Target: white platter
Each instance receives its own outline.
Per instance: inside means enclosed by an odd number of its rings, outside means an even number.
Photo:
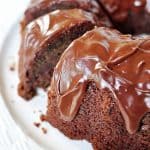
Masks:
[[[2,49],[0,55],[0,87],[2,98],[4,101],[8,110],[18,126],[21,128],[24,133],[44,149],[53,150],[92,150],[92,145],[85,141],[79,141],[71,140],[47,123],[42,123],[40,121],[39,117],[43,113],[45,113],[46,109],[47,101],[47,97],[45,92],[41,90],[39,90],[39,95],[35,97],[32,101],[27,102],[22,99],[22,98],[18,96],[17,91],[17,85],[19,80],[18,77],[17,67],[18,61],[18,52],[20,43],[19,30],[19,23],[14,24],[8,33],[3,43]],[[34,126],[34,122],[39,122],[41,123],[41,127],[39,128],[38,128]],[[48,134],[43,134],[42,130],[41,129],[42,127],[46,128],[48,132],[46,133]],[[13,71],[10,70],[11,67],[15,67],[15,70]]]

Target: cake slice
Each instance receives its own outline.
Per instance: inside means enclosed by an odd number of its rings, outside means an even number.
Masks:
[[[123,35],[119,32],[108,28],[100,27],[86,33],[83,36],[72,42],[70,46],[64,52],[54,70],[54,73],[51,82],[51,86],[48,93],[49,98],[48,102],[47,119],[50,124],[57,128],[67,136],[73,139],[85,139],[92,143],[94,149],[97,150],[134,150],[138,149],[142,150],[146,150],[150,149],[150,58],[150,42],[149,38],[134,38],[129,35]]]
[[[33,97],[36,93],[35,89],[38,87],[46,88],[50,83],[51,76],[53,72],[53,69],[58,61],[61,54],[73,40],[77,38],[83,34],[87,31],[93,29],[95,25],[100,25],[100,24],[96,17],[91,13],[84,11],[80,9],[72,9],[68,10],[57,10],[41,17],[27,25],[25,29],[22,32],[22,42],[19,53],[19,74],[20,82],[18,88],[19,95],[25,98],[25,99],[29,99]]]
[[[22,27],[23,27],[33,20],[43,15],[55,10],[60,9],[72,9],[77,8],[82,9],[86,11],[92,12],[93,13],[101,18],[104,17],[103,20],[107,20],[107,18],[103,13],[102,9],[101,8],[97,2],[96,0],[32,0],[28,8],[25,12],[24,18],[22,22]]]

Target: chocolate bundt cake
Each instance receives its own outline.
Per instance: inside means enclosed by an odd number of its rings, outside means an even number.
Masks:
[[[99,0],[99,1],[105,9],[112,20],[117,29],[124,33],[138,34],[149,33],[150,33],[150,1],[148,0]]]
[[[48,95],[48,104],[46,118],[48,122],[61,131],[67,136],[73,139],[85,139],[90,142],[95,150],[150,150],[150,36],[141,36],[142,33],[150,34],[150,0],[129,0],[125,1],[117,0],[32,0],[25,13],[21,23],[21,36],[22,40],[19,55],[19,74],[20,82],[18,86],[18,91],[19,95],[28,100],[34,96],[38,87],[46,89],[50,84]],[[125,35],[122,33],[130,33],[137,36]],[[118,30],[111,29],[113,27]]]
[[[46,88],[50,83],[51,76],[53,72],[53,69],[58,61],[61,54],[73,40],[77,38],[87,31],[93,29],[96,24],[100,25],[96,17],[91,13],[84,11],[80,9],[72,9],[68,10],[57,10],[41,17],[27,25],[25,29],[22,32],[22,42],[19,54],[19,75],[20,79],[19,90],[19,95],[27,99],[31,98],[35,95],[35,91],[36,87]]]
[[[109,25],[109,22],[107,22],[107,17],[103,12],[100,5],[98,4],[96,0],[33,0],[29,6],[29,8],[25,11],[25,15],[23,21],[22,20],[22,25],[24,26],[33,20],[45,14],[58,9],[68,9],[79,8],[84,10],[87,11],[91,12],[98,16],[102,19],[106,21]]]
[[[48,94],[49,100],[47,115],[48,122],[63,132],[67,136],[74,139],[86,139],[93,144],[93,148],[96,150],[138,150],[136,149],[145,150],[150,149],[150,38],[135,38],[129,35],[123,35],[117,31],[104,27],[100,27],[86,33],[81,37],[74,41],[64,52],[55,68],[51,83],[51,87]]]

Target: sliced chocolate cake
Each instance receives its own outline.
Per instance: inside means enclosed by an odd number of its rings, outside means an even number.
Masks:
[[[51,76],[53,72],[53,68],[54,68],[59,58],[62,53],[73,40],[77,38],[83,34],[87,31],[93,29],[96,24],[100,25],[95,16],[91,13],[84,11],[80,9],[72,9],[68,10],[57,10],[41,17],[27,25],[25,29],[22,32],[22,43],[20,48],[19,57],[19,75],[20,79],[19,90],[19,95],[29,100],[35,93],[35,88],[38,87],[46,88],[50,83]]]
[[[48,96],[49,96],[49,101],[47,115],[47,119],[52,125],[60,130],[67,136],[73,139],[85,139],[92,143],[95,150],[138,150],[136,149],[145,150],[150,149],[150,38],[134,38],[129,35],[123,35],[117,31],[108,28],[100,27],[88,32],[73,42],[64,52],[55,68]]]
[[[18,91],[19,95],[28,100],[34,96],[38,87],[45,89],[50,85],[48,93],[48,103],[46,119],[50,124],[57,128],[70,138],[75,139],[85,139],[93,145],[94,150],[150,150],[150,36],[142,36],[138,34],[150,34],[150,4],[149,0],[128,0],[124,1],[118,0],[32,0],[28,8],[25,13],[21,23],[21,36],[22,40],[19,53],[19,74],[20,82],[18,86]],[[121,33],[130,33],[137,36],[125,35]],[[109,29],[113,25],[117,30]]]

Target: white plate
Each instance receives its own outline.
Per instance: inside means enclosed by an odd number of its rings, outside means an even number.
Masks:
[[[35,97],[32,101],[28,102],[24,101],[21,97],[19,97],[17,93],[18,75],[17,69],[18,59],[18,52],[20,43],[19,30],[19,23],[18,23],[13,26],[12,27],[5,40],[4,41],[1,53],[0,54],[0,82],[1,92],[3,99],[5,102],[7,108],[16,122],[21,128],[24,132],[41,146],[45,149],[54,150],[92,150],[92,145],[85,141],[79,141],[71,140],[47,123],[41,123],[41,127],[39,128],[38,128],[34,126],[34,122],[40,122],[39,116],[43,113],[45,113],[46,109],[47,101],[47,97],[45,92],[41,90],[39,90],[39,95]],[[42,126],[48,130],[47,134],[43,134],[42,129],[41,131]],[[11,71],[10,68],[13,65],[15,65],[15,71]]]

